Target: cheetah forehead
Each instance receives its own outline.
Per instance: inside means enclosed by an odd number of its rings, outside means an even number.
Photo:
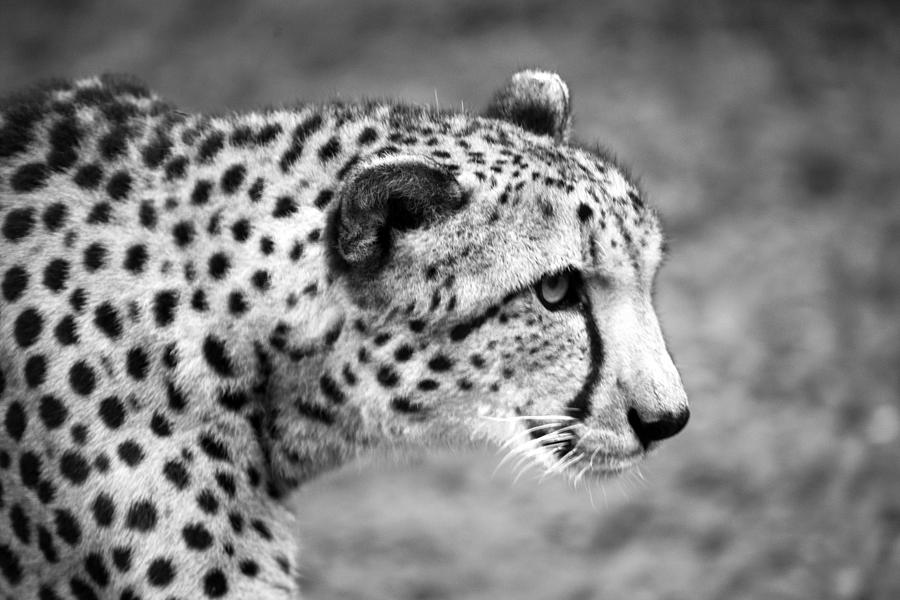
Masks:
[[[420,152],[453,171],[469,199],[467,208],[434,228],[408,237],[396,259],[410,269],[423,269],[429,273],[451,273],[485,281],[506,293],[533,282],[542,275],[566,268],[630,277],[650,282],[662,259],[664,239],[657,213],[646,203],[639,188],[618,165],[603,155],[515,130],[504,124],[477,118],[478,128],[467,122],[466,130],[431,147],[405,146],[403,152]]]

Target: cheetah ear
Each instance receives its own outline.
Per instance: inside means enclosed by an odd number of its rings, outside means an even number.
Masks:
[[[327,217],[325,233],[331,269],[339,272],[374,273],[387,263],[397,233],[430,226],[444,216],[461,208],[467,202],[455,177],[445,168],[433,161],[421,157],[403,156],[393,156],[374,160],[355,169],[337,192],[337,202]]]
[[[568,86],[558,74],[552,72],[535,70],[524,70],[514,74],[506,85],[496,93],[484,114],[489,117],[506,120],[536,134],[552,136],[558,142],[568,141],[571,124],[571,106]]]

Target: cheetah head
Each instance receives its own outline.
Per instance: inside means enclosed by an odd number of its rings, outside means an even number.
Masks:
[[[652,302],[654,279],[665,252],[659,221],[632,182],[607,158],[569,142],[569,90],[556,74],[528,71],[517,74],[496,96],[484,117],[411,113],[397,119],[396,128],[409,134],[392,152],[364,159],[344,182],[327,217],[326,238],[334,306],[342,306],[349,324],[325,361],[319,382],[324,402],[347,417],[344,439],[365,446],[489,439],[549,469],[576,476],[613,474],[634,465],[662,440],[679,432],[689,419],[688,404],[681,380],[668,352]]]

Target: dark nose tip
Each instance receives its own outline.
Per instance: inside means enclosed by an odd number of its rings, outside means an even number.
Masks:
[[[628,421],[643,447],[647,449],[651,443],[665,439],[673,436],[683,429],[691,416],[688,407],[676,413],[665,414],[661,418],[651,421],[645,421],[634,407],[628,410]]]

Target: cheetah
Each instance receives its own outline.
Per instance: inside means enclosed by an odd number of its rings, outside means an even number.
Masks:
[[[323,471],[377,450],[491,441],[545,468],[574,477],[603,477],[626,470],[684,427],[690,415],[681,379],[667,350],[651,300],[665,245],[658,217],[626,173],[609,156],[572,142],[569,89],[556,73],[527,69],[507,80],[481,115],[389,102],[302,104],[252,113],[211,116],[183,113],[130,78],[109,76],[53,82],[2,101],[0,119],[0,597],[22,599],[298,598],[299,594],[292,517],[279,498]]]

